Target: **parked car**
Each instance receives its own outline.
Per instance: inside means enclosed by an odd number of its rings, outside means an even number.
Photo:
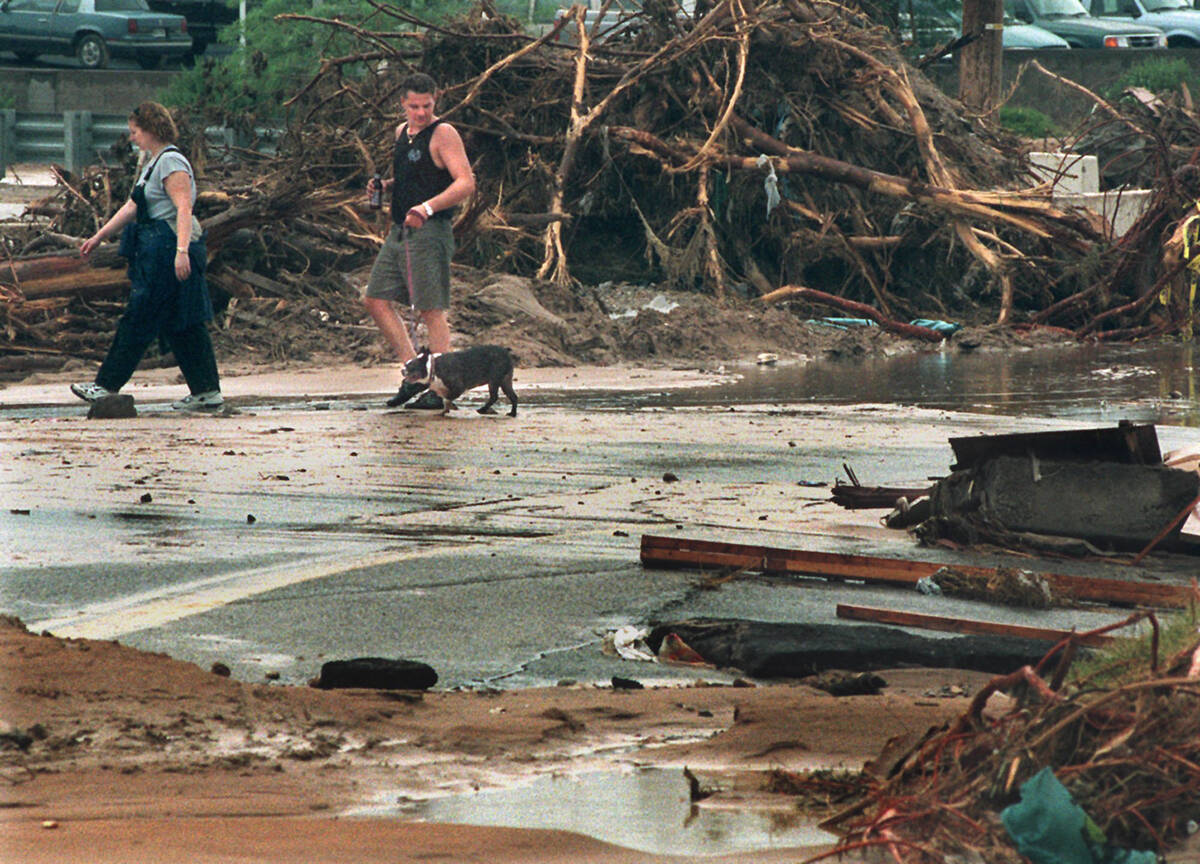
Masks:
[[[923,50],[928,50],[957,39],[961,34],[961,0],[915,0],[910,4],[907,0],[900,5],[899,20],[903,43],[912,44],[914,32],[918,34],[917,47]],[[1003,19],[1002,46],[1003,50],[1019,50],[1062,49],[1070,47],[1066,40],[1040,27],[1018,21],[1005,10]]]
[[[1165,34],[1156,28],[1112,19],[1101,19],[1091,16],[1079,0],[1004,0],[1005,10],[1020,22],[1036,25],[1063,38],[1074,48],[1135,48],[1142,49],[1165,48],[1167,44]]]
[[[1090,11],[1092,15],[1104,19],[1134,21],[1138,24],[1154,26],[1166,34],[1168,47],[1200,47],[1200,11],[1191,6],[1190,0],[1090,0]]]
[[[161,12],[181,15],[185,17],[193,43],[192,54],[197,55],[203,54],[209,45],[217,41],[217,33],[220,28],[238,20],[238,11],[223,0],[146,0],[151,10]]]
[[[83,67],[90,69],[104,68],[112,57],[132,58],[145,69],[159,68],[165,60],[181,58],[192,49],[192,41],[183,16],[152,12],[143,0],[1,0],[0,5],[0,50],[15,52],[20,61],[27,62],[42,54],[76,56]]]
[[[1026,50],[1065,49],[1070,48],[1070,43],[1057,34],[1038,26],[1021,22],[1006,13],[1004,17],[1002,36],[1002,46],[1004,50]]]

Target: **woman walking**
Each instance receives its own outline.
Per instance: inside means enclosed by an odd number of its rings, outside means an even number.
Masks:
[[[206,324],[214,315],[204,276],[208,253],[200,226],[191,211],[197,195],[193,170],[187,158],[173,145],[178,133],[167,108],[149,100],[136,107],[128,119],[130,141],[149,156],[129,199],[96,233],[81,244],[81,254],[86,258],[102,241],[121,233],[121,254],[129,259],[130,297],[109,350],[92,384],[71,384],[71,391],[89,403],[118,392],[130,379],[150,344],[161,336],[169,346],[191,392],[171,407],[182,410],[217,410],[223,403],[214,352]]]

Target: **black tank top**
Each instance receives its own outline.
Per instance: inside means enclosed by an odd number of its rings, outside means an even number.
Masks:
[[[434,130],[442,121],[438,119],[423,129],[409,142],[405,131],[395,143],[393,159],[393,176],[394,180],[391,205],[392,221],[402,225],[406,214],[412,207],[417,206],[443,191],[454,181],[448,169],[437,167],[430,152],[430,143]],[[450,219],[455,208],[448,208],[434,213],[433,219]]]

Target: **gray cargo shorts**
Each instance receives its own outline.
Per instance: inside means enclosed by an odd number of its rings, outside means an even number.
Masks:
[[[374,263],[363,296],[369,298],[384,299],[408,304],[419,310],[447,310],[450,305],[450,264],[454,251],[454,243],[451,219],[430,219],[419,229],[408,229],[407,255],[410,262],[413,282],[411,299],[409,292],[405,246],[399,225],[393,225]]]

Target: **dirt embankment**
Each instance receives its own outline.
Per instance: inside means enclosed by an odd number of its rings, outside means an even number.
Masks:
[[[396,693],[248,684],[160,655],[148,654],[114,643],[32,634],[12,618],[0,621],[1,695],[5,721],[0,740],[4,779],[0,824],[0,860],[27,862],[331,862],[418,861],[434,856],[478,862],[680,860],[619,849],[579,835],[344,817],[348,809],[485,788],[552,772],[616,769],[617,765],[687,765],[709,785],[723,789],[702,806],[766,807],[796,814],[794,799],[765,792],[772,770],[862,766],[891,735],[912,738],[959,713],[984,676],[958,671],[910,670],[885,674],[890,685],[882,695],[839,699],[803,684],[765,687],[696,686],[629,691],[577,686],[533,691]],[[722,859],[752,861],[796,860],[763,851]]]

